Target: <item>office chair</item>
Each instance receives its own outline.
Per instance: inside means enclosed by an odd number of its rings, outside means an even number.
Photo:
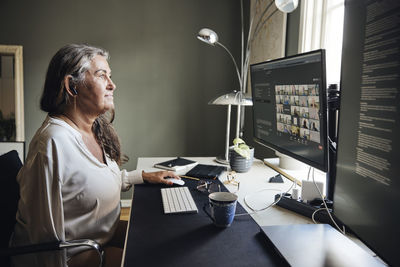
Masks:
[[[10,257],[18,255],[46,251],[60,250],[68,248],[85,246],[95,250],[98,253],[100,261],[100,266],[102,266],[104,254],[100,245],[96,242],[89,239],[85,239],[65,241],[57,241],[30,245],[18,247],[9,247],[9,240],[13,232],[16,221],[16,214],[18,206],[18,202],[20,197],[19,192],[19,186],[16,180],[16,177],[22,165],[21,161],[16,151],[14,150],[0,156],[0,173],[1,177],[0,182],[0,210],[1,214],[0,249],[0,266],[10,266]]]

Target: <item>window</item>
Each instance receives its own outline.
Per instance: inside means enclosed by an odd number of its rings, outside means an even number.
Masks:
[[[301,0],[301,9],[299,35],[299,43],[298,52],[301,53],[322,48],[326,49],[327,84],[339,84],[340,80],[341,56],[343,31],[344,11],[344,0]]]

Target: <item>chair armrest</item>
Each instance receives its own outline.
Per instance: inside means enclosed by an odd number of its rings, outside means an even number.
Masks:
[[[56,250],[60,250],[68,248],[85,246],[96,251],[98,253],[100,260],[100,266],[102,266],[104,257],[104,253],[102,248],[96,241],[88,239],[79,239],[81,240],[60,241],[50,242],[23,246],[4,248],[0,249],[0,257],[5,257],[18,255],[38,252]]]
[[[80,240],[61,241],[59,245],[59,249],[69,248],[73,247],[77,247],[86,246],[94,250],[98,253],[100,259],[100,263],[99,266],[102,266],[104,258],[104,252],[100,244],[93,240],[89,239],[78,239]]]

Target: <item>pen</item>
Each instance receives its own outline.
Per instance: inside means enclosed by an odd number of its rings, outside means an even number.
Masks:
[[[188,176],[180,175],[181,178],[183,178],[195,180],[199,181],[201,179],[197,178]]]

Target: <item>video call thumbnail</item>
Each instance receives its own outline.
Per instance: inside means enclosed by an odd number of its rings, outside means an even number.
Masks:
[[[275,88],[276,103],[277,119],[277,127],[278,131],[303,140],[307,140],[320,143],[320,130],[319,111],[320,107],[319,98],[319,84],[309,84],[307,85],[276,85]]]

